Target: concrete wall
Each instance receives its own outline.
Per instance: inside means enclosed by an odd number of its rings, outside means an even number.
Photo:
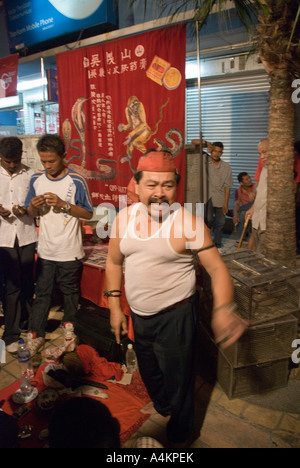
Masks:
[[[23,151],[22,162],[35,170],[39,170],[44,168],[43,167],[40,161],[39,155],[36,149],[37,142],[40,136],[41,135],[18,135],[18,136],[23,143]]]

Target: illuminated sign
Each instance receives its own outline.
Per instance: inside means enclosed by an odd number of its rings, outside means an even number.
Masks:
[[[4,0],[4,6],[6,17],[10,52],[14,53],[21,49],[45,42],[55,38],[79,31],[97,26],[104,25],[116,26],[117,22],[117,12],[114,1],[108,0],[31,0]]]
[[[0,59],[0,98],[3,98],[17,95],[17,83],[18,61],[18,54],[13,54],[13,55]]]

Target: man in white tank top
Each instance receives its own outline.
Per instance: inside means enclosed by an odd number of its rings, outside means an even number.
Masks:
[[[167,428],[167,436],[172,443],[181,443],[191,438],[194,427],[194,364],[197,322],[196,278],[194,266],[195,253],[211,278],[214,301],[214,309],[212,326],[217,342],[222,342],[224,347],[233,344],[243,333],[247,325],[234,312],[232,280],[226,266],[212,241],[209,230],[200,217],[196,217],[187,210],[176,203],[176,189],[179,179],[173,157],[169,153],[150,150],[139,162],[135,176],[134,189],[140,202],[122,210],[116,218],[112,229],[106,267],[106,283],[111,325],[116,337],[116,341],[120,344],[120,336],[127,333],[127,321],[120,304],[121,287],[123,276],[122,266],[125,259],[125,291],[131,310],[136,352],[141,375],[156,410],[164,416],[171,415]]]

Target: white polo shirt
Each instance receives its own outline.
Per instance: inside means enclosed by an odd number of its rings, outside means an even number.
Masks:
[[[38,237],[34,219],[28,215],[17,217],[12,213],[12,209],[13,205],[17,205],[24,206],[27,193],[29,189],[29,185],[31,177],[34,173],[34,170],[22,164],[21,164],[17,173],[9,174],[0,164],[0,202],[3,207],[11,211],[11,215],[8,217],[4,217],[0,216],[0,247],[6,247],[13,248],[17,236],[19,246],[24,246],[36,242]]]

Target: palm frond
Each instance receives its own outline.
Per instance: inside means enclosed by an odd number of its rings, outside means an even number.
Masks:
[[[298,9],[296,16],[291,33],[289,41],[288,48],[289,49],[294,35],[295,33],[296,27],[299,20],[300,14],[300,6],[299,4]]]
[[[200,29],[206,22],[209,15],[215,7],[218,12],[224,17],[229,15],[227,8],[227,0],[153,0],[152,2],[145,0],[143,2],[144,17],[146,14],[147,6],[152,5],[154,11],[159,14],[167,13],[171,17],[172,21],[180,12],[194,10],[194,15],[193,20],[198,22]],[[264,4],[263,0],[232,0],[238,17],[248,32],[256,22],[260,8],[267,8]],[[130,0],[130,7],[133,7],[137,0]]]
[[[259,12],[261,7],[260,0],[232,0],[238,17],[248,32],[256,24]],[[200,29],[205,23],[209,14],[211,13],[214,6],[215,6],[218,12],[223,16],[227,14],[229,16],[228,10],[226,10],[227,2],[226,0],[202,0],[199,4],[198,8],[195,12],[194,20],[199,22]]]

